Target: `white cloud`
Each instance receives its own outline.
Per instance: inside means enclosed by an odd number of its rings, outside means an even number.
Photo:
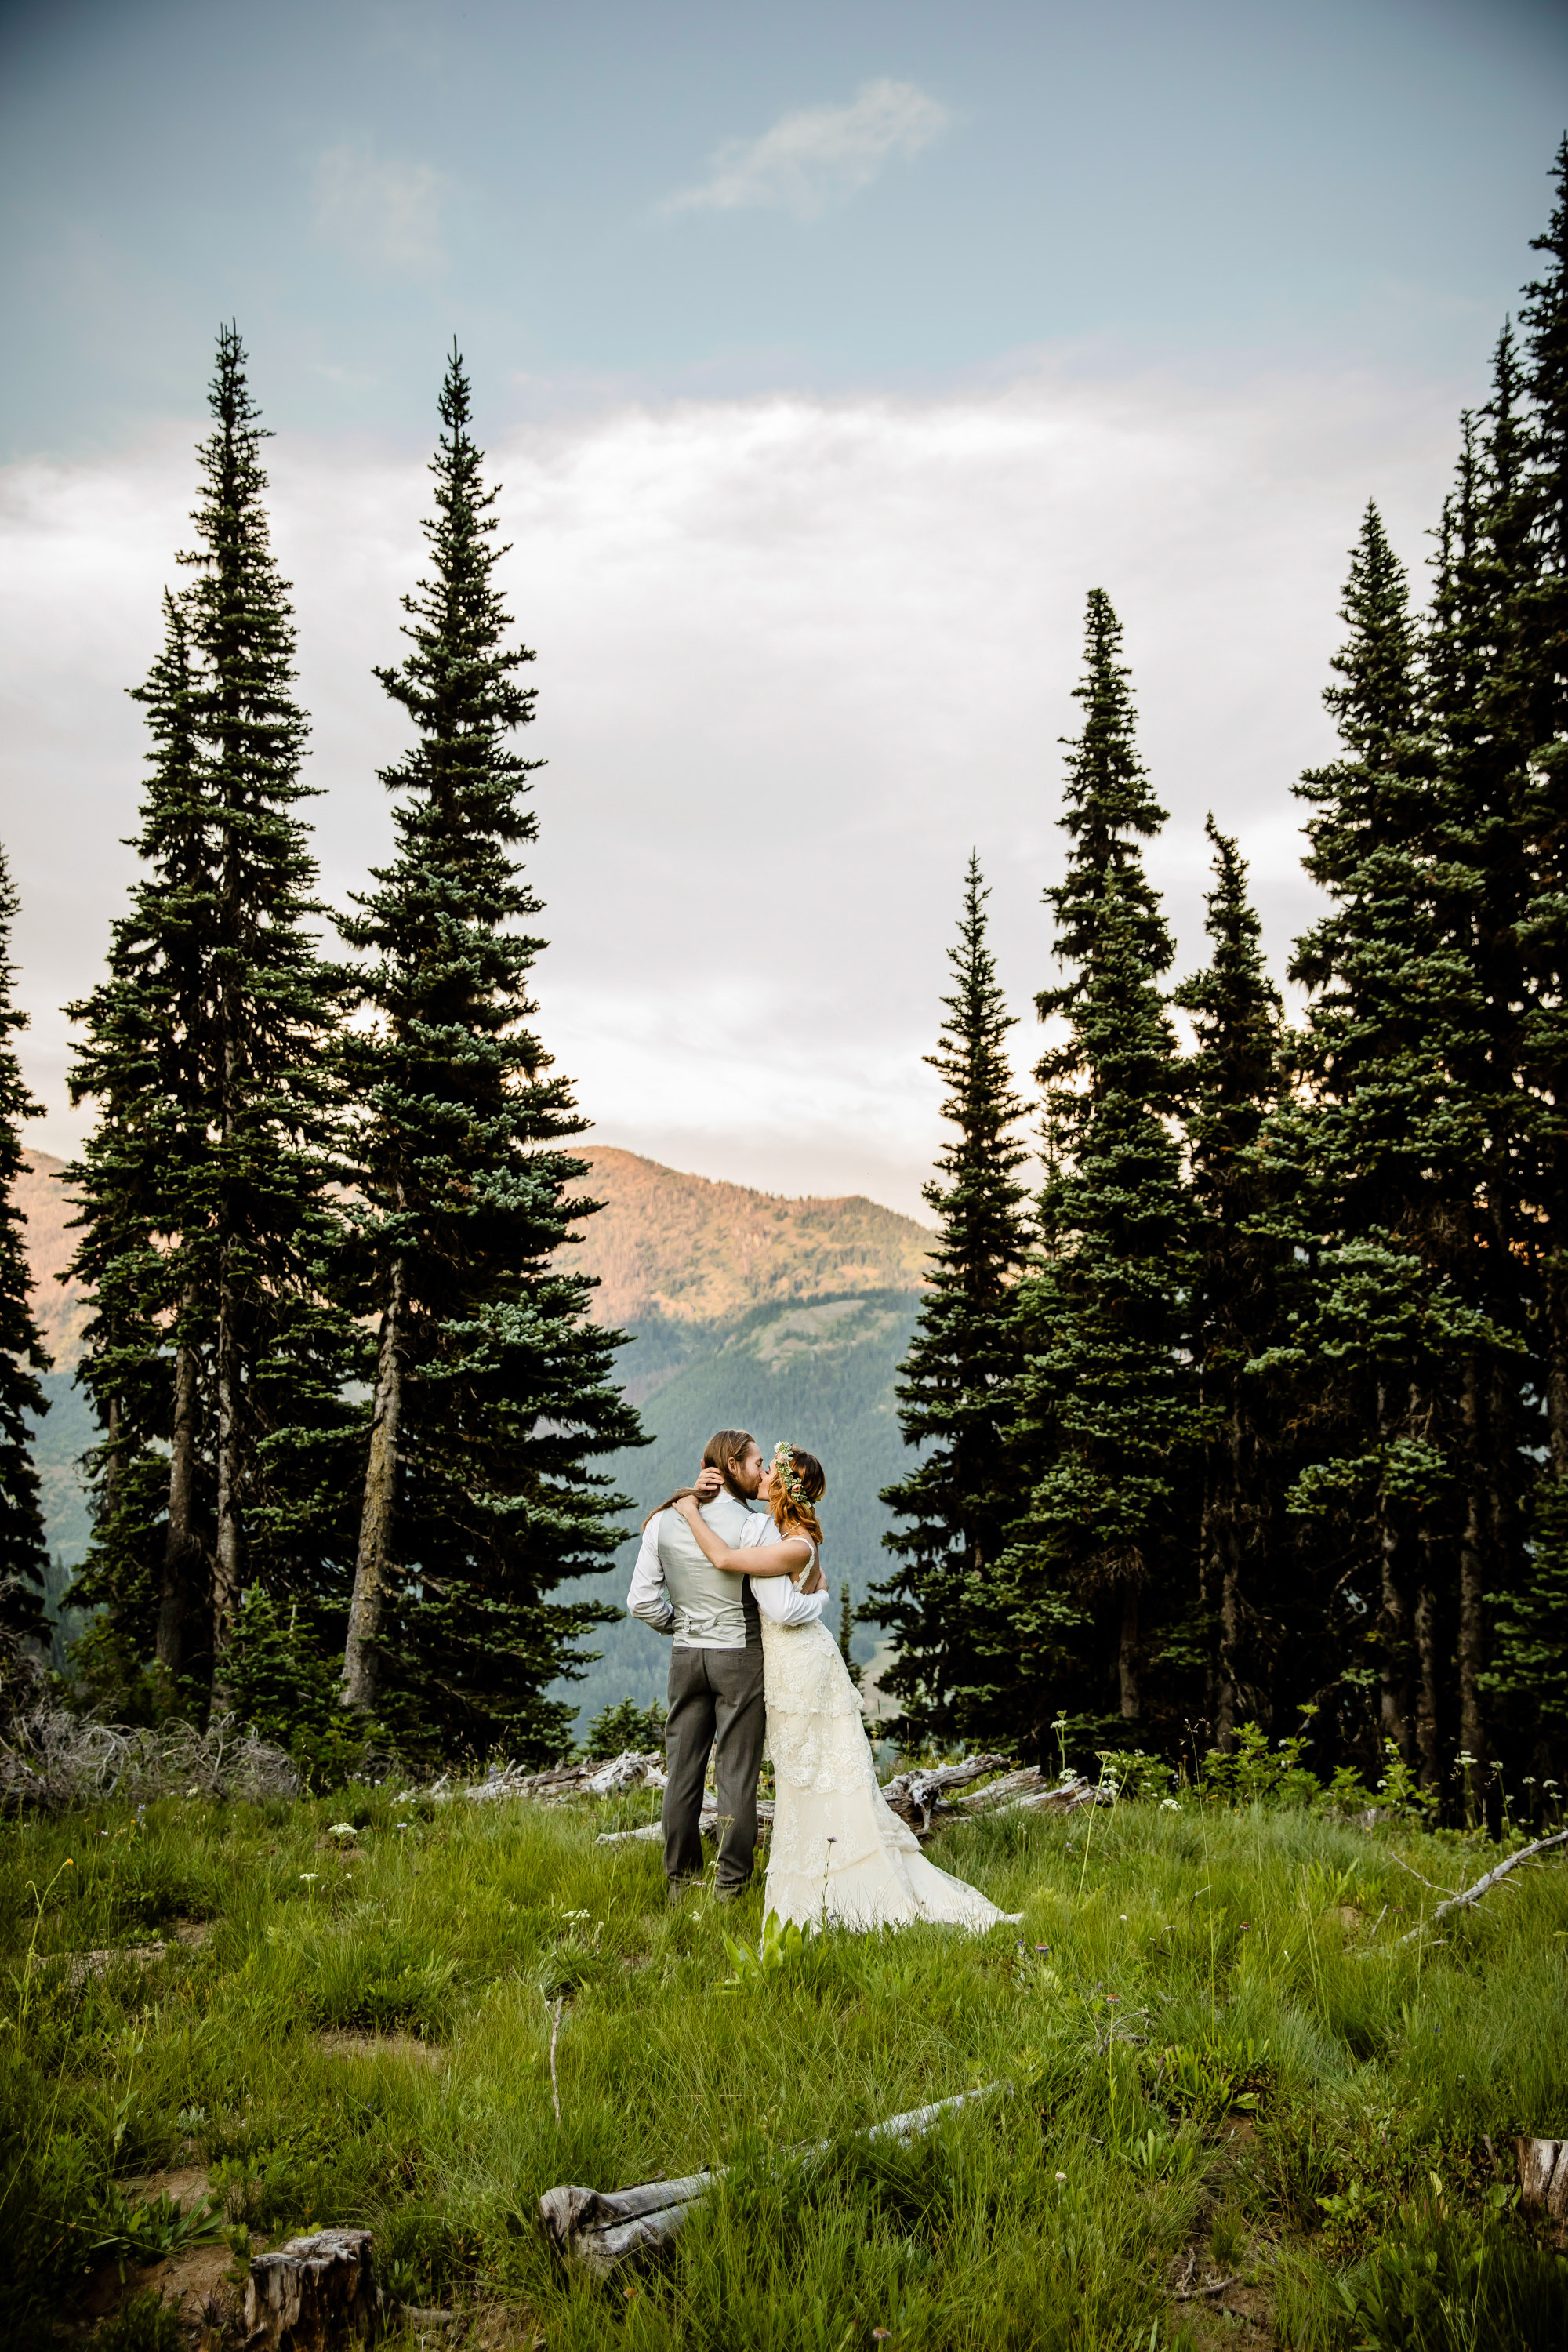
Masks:
[[[381,160],[368,142],[346,141],[324,152],[318,161],[313,184],[314,224],[317,236],[354,260],[396,269],[421,270],[437,266],[444,260],[439,223],[447,185],[443,175],[428,165]]]
[[[914,1212],[939,1132],[939,1083],[928,1068],[966,852],[980,848],[1020,1069],[1039,1051],[1030,997],[1054,976],[1041,888],[1060,868],[1060,736],[1076,727],[1084,592],[1103,584],[1123,616],[1147,761],[1172,822],[1149,853],[1190,970],[1203,954],[1204,811],[1241,836],[1277,965],[1310,911],[1291,781],[1331,740],[1321,702],[1347,552],[1370,492],[1416,577],[1454,450],[1453,404],[1446,389],[1341,375],[1226,386],[1106,383],[1038,375],[1000,389],[923,400],[690,402],[489,438],[502,498],[509,598],[537,659],[540,841],[530,866],[544,899],[542,1031],[600,1136],[680,1166],[784,1191],[866,1192]],[[142,712],[123,696],[157,650],[159,592],[189,533],[191,429],[125,458],[0,472],[0,803],[23,907],[15,959],[36,1025],[19,1046],[52,1115],[37,1139],[59,1150],[79,1131],[64,1104],[65,1001],[91,985],[124,885],[143,744]],[[326,896],[340,905],[389,845],[389,808],[374,773],[405,742],[406,726],[370,674],[398,653],[399,597],[424,564],[425,460],[271,443],[278,553],[299,605],[302,698],[313,716],[312,804]]]
[[[948,110],[915,85],[884,78],[864,84],[849,105],[815,107],[785,114],[757,140],[730,140],[716,152],[708,181],[668,198],[660,208],[666,212],[775,207],[810,220],[869,183],[891,157],[912,157],[940,136],[952,121]]]

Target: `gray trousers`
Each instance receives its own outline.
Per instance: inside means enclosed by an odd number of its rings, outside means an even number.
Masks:
[[[700,1875],[703,1865],[699,1822],[710,1751],[714,1749],[720,1837],[716,1878],[719,1887],[739,1891],[751,1878],[757,1828],[756,1797],[765,1725],[763,1654],[759,1643],[738,1649],[673,1648],[668,1675],[666,1738],[668,1778],[661,1811],[666,1874],[672,1883]]]

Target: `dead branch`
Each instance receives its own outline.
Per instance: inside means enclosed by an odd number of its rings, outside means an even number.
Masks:
[[[1462,1907],[1472,1906],[1495,1885],[1519,1866],[1540,1853],[1568,1844],[1568,1829],[1538,1840],[1510,1856],[1473,1885],[1439,1904],[1428,1918],[1395,1940],[1393,1949],[1415,1940],[1451,1912]]]
[[[562,2258],[596,2279],[604,2279],[623,2261],[668,2243],[726,2175],[725,2168],[679,2179],[653,2181],[612,2193],[565,2183],[547,2190],[540,2200],[541,2218],[547,2233]],[[1000,2082],[938,2101],[875,2124],[856,2137],[904,2145],[930,2131],[943,2115],[1012,2087]],[[826,2140],[784,2152],[795,2161],[818,2161],[833,2146]]]
[[[1194,2288],[1190,2288],[1173,2294],[1172,2300],[1178,2302],[1184,2302],[1219,2295],[1241,2282],[1242,2274],[1237,2273],[1211,2284]]]
[[[559,2032],[564,2006],[564,1995],[557,1996],[553,2007],[549,2054],[549,2063],[553,2111],[557,2126],[561,2125],[562,2117],[557,2073],[557,2051]]]
[[[8,1738],[0,1740],[0,1813],[33,1810],[52,1812],[115,1797],[145,1801],[174,1794],[247,1797],[297,1796],[302,1788],[300,1774],[287,1753],[238,1728],[232,1714],[216,1717],[204,1731],[177,1719],[157,1727],[132,1727],[78,1717],[53,1705],[42,1704],[14,1720]]]

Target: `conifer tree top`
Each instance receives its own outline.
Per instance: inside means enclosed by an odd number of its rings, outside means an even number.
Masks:
[[[1122,627],[1105,591],[1095,588],[1088,597],[1084,677],[1072,691],[1086,713],[1079,735],[1063,740],[1068,754],[1063,826],[1071,843],[1067,874],[1043,895],[1057,918],[1056,959],[1086,970],[1092,965],[1102,930],[1107,897],[1114,883],[1149,971],[1159,974],[1170,966],[1174,950],[1157,898],[1143,871],[1139,842],[1157,835],[1167,814],[1155,800],[1137,751],[1135,713],[1129,669],[1121,660]],[[1040,992],[1036,1001],[1041,1019],[1069,1009],[1083,987],[1081,979]]]

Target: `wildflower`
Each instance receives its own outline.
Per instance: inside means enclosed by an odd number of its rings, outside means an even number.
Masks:
[[[1127,1923],[1128,1915],[1118,1915],[1121,1924]]]
[[[1050,1947],[1047,1944],[1038,1944],[1034,1947],[1035,1950],[1039,1953],[1048,1953]]]
[[[591,1915],[586,1909],[578,1909],[566,1911],[562,1915],[564,1919],[574,1921],[587,1919]]]
[[[65,1867],[74,1867],[73,1858],[67,1857],[62,1866]]]
[[[341,1822],[329,1827],[328,1834],[336,1837],[353,1837],[355,1833],[353,1825],[346,1822]]]
[[[1168,1797],[1162,1801],[1160,1810],[1166,1810],[1180,1811],[1181,1807],[1178,1801],[1173,1798]]]
[[[318,1878],[319,1874],[315,1872],[307,1872],[300,1874],[300,1880],[305,1883],[312,1883]]]
[[[1055,2176],[1056,2181],[1059,2184],[1064,2184],[1068,2178],[1067,2174],[1063,2171],[1058,2170]]]

